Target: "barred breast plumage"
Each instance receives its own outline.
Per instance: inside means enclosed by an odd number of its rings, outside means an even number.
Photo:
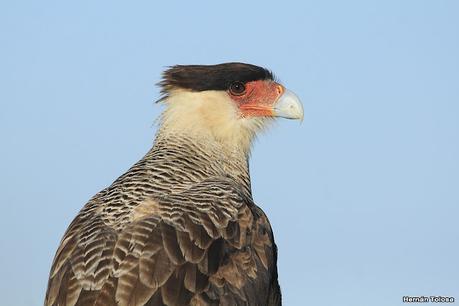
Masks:
[[[275,273],[275,249],[269,224],[264,214],[252,201],[247,161],[244,156],[229,159],[230,163],[222,161],[227,153],[214,148],[208,151],[209,146],[178,135],[163,137],[159,135],[158,140],[148,154],[110,186],[93,197],[74,220],[65,234],[54,261],[46,301],[48,305],[268,305],[268,293],[277,283],[272,284],[269,275]],[[254,286],[262,287],[264,292],[254,290]],[[250,291],[258,292],[259,296],[250,296]]]

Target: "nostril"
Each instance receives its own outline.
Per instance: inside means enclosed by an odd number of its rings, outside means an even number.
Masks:
[[[279,85],[276,87],[278,95],[282,94],[283,92],[283,87],[280,85]]]

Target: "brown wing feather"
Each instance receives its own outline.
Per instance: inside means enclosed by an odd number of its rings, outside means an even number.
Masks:
[[[56,254],[50,276],[45,305],[178,305],[281,305],[267,300],[270,295],[277,297],[276,291],[277,278],[273,281],[275,270],[275,253],[270,226],[264,214],[248,199],[240,196],[233,187],[229,188],[218,181],[195,187],[177,197],[155,198],[155,215],[146,213],[122,226],[115,226],[107,222],[93,199],[80,213],[68,229]],[[203,190],[209,190],[209,184],[217,191],[218,196],[206,193],[207,202],[200,202],[199,194]]]

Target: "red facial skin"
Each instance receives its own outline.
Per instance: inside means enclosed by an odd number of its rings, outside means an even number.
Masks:
[[[244,84],[245,86],[245,91],[239,95],[233,94],[229,89],[228,93],[238,106],[242,117],[269,117],[274,115],[273,106],[278,99],[284,92],[284,87],[281,85],[273,81],[252,81]]]

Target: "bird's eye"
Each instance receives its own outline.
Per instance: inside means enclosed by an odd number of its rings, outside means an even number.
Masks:
[[[236,95],[236,96],[244,94],[245,90],[246,90],[245,85],[241,82],[233,82],[230,86],[229,91],[230,89],[231,94]]]

